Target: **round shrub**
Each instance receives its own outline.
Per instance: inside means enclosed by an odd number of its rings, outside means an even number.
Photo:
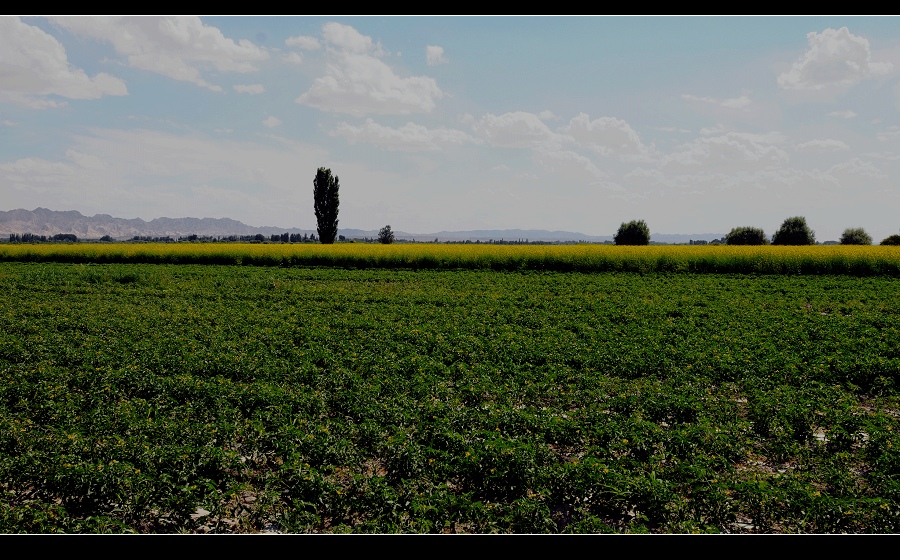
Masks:
[[[751,227],[738,227],[733,229],[725,236],[725,243],[728,245],[766,245],[768,241],[762,229]]]
[[[773,236],[772,245],[811,245],[815,244],[815,234],[808,226],[804,217],[788,217],[783,223]]]
[[[650,240],[650,233],[649,228],[644,220],[633,220],[627,223],[622,223],[614,237],[614,241],[616,245],[648,245]]]
[[[840,239],[840,244],[845,245],[872,245],[872,237],[862,228],[848,228],[843,233]]]

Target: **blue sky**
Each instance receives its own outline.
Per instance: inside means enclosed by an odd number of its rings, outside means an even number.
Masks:
[[[43,207],[125,217],[231,217],[252,225],[314,229],[312,181],[318,166],[330,167],[341,183],[340,227],[374,229],[390,223],[395,230],[417,233],[469,229],[560,229],[611,236],[623,220],[645,219],[654,233],[725,233],[735,226],[761,226],[770,236],[785,218],[802,214],[821,240],[837,239],[846,227],[864,227],[877,241],[900,230],[900,18],[886,17],[222,17],[53,18],[0,16],[0,209]]]

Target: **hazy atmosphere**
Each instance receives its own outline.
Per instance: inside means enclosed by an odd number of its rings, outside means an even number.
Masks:
[[[837,239],[846,227],[864,227],[877,242],[900,231],[900,117],[900,19],[891,17],[324,17],[213,17],[57,18],[0,16],[0,210],[44,208],[149,220],[158,217],[232,218],[254,226],[315,228],[311,185],[318,167],[329,167],[340,179],[340,227],[372,230],[386,224],[407,232],[522,228],[577,231],[590,235],[612,235],[623,220],[645,219],[654,233],[726,233],[735,226],[762,227],[770,237],[787,216],[804,215],[819,241]]]

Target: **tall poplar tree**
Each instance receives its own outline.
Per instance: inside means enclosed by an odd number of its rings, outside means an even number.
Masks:
[[[337,235],[338,227],[339,185],[339,180],[337,176],[332,176],[331,170],[323,167],[318,169],[314,182],[314,206],[317,223],[317,230],[321,244],[333,244]]]

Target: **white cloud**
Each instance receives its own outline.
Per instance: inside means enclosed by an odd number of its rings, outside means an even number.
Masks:
[[[258,94],[265,92],[265,87],[261,84],[252,84],[250,85],[234,85],[233,87],[235,91],[239,93]]]
[[[742,95],[737,98],[724,99],[721,103],[723,107],[740,109],[744,109],[748,107],[752,102],[747,95]]]
[[[858,115],[857,113],[851,110],[845,110],[843,111],[833,111],[828,113],[827,116],[831,117],[847,119],[851,119],[857,117]]]
[[[302,64],[304,58],[299,53],[293,52],[283,55],[282,59],[290,63],[295,64]]]
[[[270,116],[261,123],[268,128],[273,128],[279,126],[283,122],[273,116]]]
[[[838,30],[828,28],[821,33],[811,32],[807,34],[809,48],[799,60],[795,62],[790,70],[779,75],[777,81],[779,86],[786,89],[809,89],[816,90],[835,85],[851,86],[863,79],[888,73],[894,66],[889,62],[872,62],[868,39],[850,33],[846,26]]]
[[[665,177],[663,173],[657,169],[648,169],[639,167],[632,170],[624,175],[624,179],[634,179],[645,180],[649,179],[658,182],[662,182]]]
[[[857,158],[852,158],[851,160],[834,165],[828,171],[829,174],[841,176],[842,175],[851,176],[860,176],[879,179],[888,177],[884,173],[873,164],[869,162],[865,162]]]
[[[591,179],[599,181],[608,177],[608,175],[602,171],[588,158],[575,152],[567,150],[539,150],[537,160],[552,171],[560,171],[560,167],[573,166],[582,170],[588,174]]]
[[[333,22],[328,22],[323,25],[322,30],[323,38],[329,43],[344,51],[359,54],[366,53],[373,51],[376,56],[383,54],[380,43],[376,44],[372,41],[371,37],[363,35],[351,26]]]
[[[17,126],[15,125],[18,124],[13,121],[7,119],[2,121],[2,124],[6,126]]]
[[[682,94],[681,98],[688,101],[694,101],[717,105],[727,108],[740,109],[746,110],[752,103],[752,101],[747,94],[743,94],[739,97],[720,100],[712,97],[700,97],[688,94]]]
[[[201,70],[211,66],[221,72],[234,72],[245,73],[257,70],[255,63],[268,59],[270,53],[247,40],[235,41],[225,37],[218,28],[203,24],[199,17],[171,17],[64,17],[50,18],[53,22],[77,34],[111,43],[117,53],[127,57],[128,66],[163,75],[176,80],[189,82],[216,91],[221,91],[221,87],[211,84],[201,77]]]
[[[359,141],[373,144],[390,151],[435,151],[440,150],[445,146],[458,145],[466,143],[480,143],[479,140],[462,131],[444,128],[432,129],[410,122],[399,128],[392,128],[375,123],[372,119],[367,119],[365,125],[357,127],[344,122],[339,123],[336,129],[329,134],[333,136],[345,137],[352,145]]]
[[[105,73],[99,73],[91,79],[83,70],[70,66],[64,46],[53,37],[37,27],[26,24],[16,17],[0,17],[0,101],[8,101],[31,108],[48,108],[65,106],[65,102],[59,102],[42,96],[55,95],[71,99],[97,99],[106,95],[122,96],[128,94],[125,81]]]
[[[783,133],[777,131],[774,131],[763,134],[754,133],[732,132],[727,134],[732,137],[744,139],[750,142],[765,145],[784,144],[787,140]]]
[[[726,132],[726,128],[720,122],[713,127],[707,127],[701,128],[700,133],[702,136],[718,135]]]
[[[641,141],[638,135],[626,121],[611,117],[601,117],[592,121],[586,113],[581,113],[571,120],[568,125],[558,130],[574,139],[575,142],[603,155],[623,154],[644,156],[648,155],[649,150]]]
[[[448,63],[449,61],[444,55],[444,49],[439,46],[428,45],[426,48],[426,59],[427,65],[431,66]]]
[[[730,132],[720,136],[702,137],[684,145],[678,150],[662,158],[662,168],[668,171],[675,172],[703,169],[724,172],[730,171],[753,170],[786,164],[789,159],[785,151],[773,144],[783,142],[783,137],[777,132],[764,135]]]
[[[4,182],[9,184],[24,183],[35,183],[41,185],[63,185],[77,173],[76,167],[70,164],[62,162],[54,162],[40,158],[30,157],[16,160],[12,162],[0,163],[0,177],[3,177]]]
[[[879,132],[877,135],[878,140],[883,141],[889,141],[894,140],[900,138],[900,127],[893,126],[887,128],[889,129],[883,132]]]
[[[798,150],[809,151],[831,151],[848,150],[849,146],[845,143],[841,141],[832,139],[816,139],[796,145]]]
[[[544,121],[554,120],[558,120],[560,118],[550,110],[544,110],[537,114],[538,118]]]
[[[322,110],[361,116],[368,114],[405,114],[430,112],[444,95],[433,78],[422,76],[400,77],[384,62],[378,58],[383,52],[380,46],[373,43],[370,37],[364,36],[350,26],[334,23],[326,23],[323,27],[323,35],[327,42],[339,48],[328,48],[330,59],[326,66],[326,75],[315,79],[311,87],[294,101]]]
[[[552,150],[538,149],[534,151],[535,160],[548,171],[552,173],[555,179],[576,186],[580,184],[585,185],[599,186],[607,190],[618,191],[624,190],[621,186],[610,180],[608,174],[599,169],[589,158],[569,150]]]
[[[309,36],[300,36],[290,37],[284,41],[286,46],[295,46],[305,50],[318,50],[321,46],[320,42],[315,37]]]
[[[565,141],[565,137],[550,130],[537,115],[527,112],[509,112],[499,116],[487,114],[477,121],[468,116],[467,121],[471,119],[471,123],[476,133],[488,143],[493,146],[531,148],[546,145],[554,145],[558,147]]]
[[[286,140],[269,145],[230,140],[226,138],[211,139],[139,129],[127,130],[91,129],[87,135],[73,137],[65,156],[58,161],[31,157],[0,163],[0,184],[9,186],[11,207],[34,207],[49,198],[61,207],[149,219],[160,216],[180,217],[190,212],[201,212],[207,216],[226,216],[257,225],[280,225],[302,227],[298,220],[315,224],[311,209],[307,216],[297,216],[297,208],[311,208],[311,189],[300,191],[296,188],[297,169],[311,169],[310,184],[316,168],[329,157],[323,149]],[[204,196],[197,188],[208,191],[207,187],[219,190],[216,197]]]
[[[107,169],[108,167],[107,163],[95,155],[81,152],[72,149],[66,150],[66,157],[80,167],[85,169],[102,170]]]

